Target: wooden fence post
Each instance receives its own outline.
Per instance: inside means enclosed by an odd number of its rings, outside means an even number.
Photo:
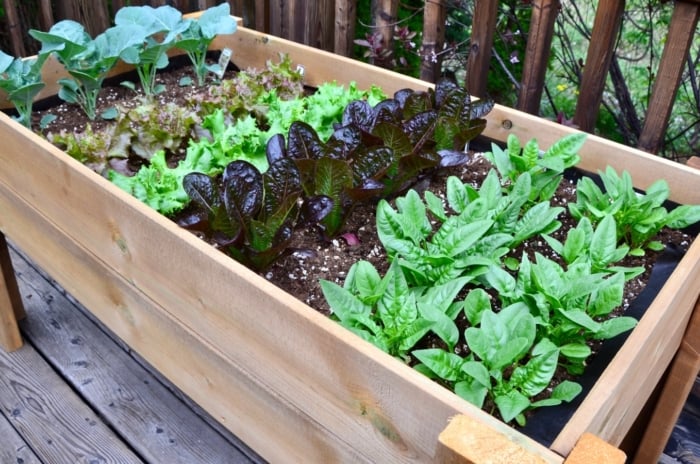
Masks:
[[[26,51],[24,44],[21,24],[17,10],[17,6],[14,0],[4,0],[3,4],[12,47],[12,53],[17,57],[21,57],[26,56]]]
[[[658,71],[656,76],[643,127],[638,144],[639,148],[655,154],[661,147],[680,82],[687,55],[693,40],[700,15],[700,0],[677,0],[675,4],[668,34]]]
[[[625,5],[625,0],[601,0],[598,5],[591,35],[591,39],[583,72],[582,81],[574,118],[574,123],[582,130],[591,132],[595,125],[608,72],[614,51],[614,45],[618,36]]]
[[[427,0],[425,3],[423,27],[423,41],[420,55],[421,57],[421,64],[420,79],[435,83],[440,74],[441,60],[441,53],[445,38],[446,9],[444,0]]]
[[[472,25],[471,45],[467,65],[467,90],[470,94],[484,98],[486,92],[488,79],[488,74],[493,44],[493,39],[498,11],[498,0],[475,0],[475,4]]]
[[[353,41],[355,33],[355,25],[357,17],[357,13],[356,8],[357,0],[335,0],[335,36],[334,53],[346,56],[351,56],[353,48]]]
[[[398,7],[398,0],[372,0],[371,5],[371,9],[373,32],[381,34],[381,39],[382,49],[391,51],[392,53],[385,58],[372,60],[373,64],[381,65],[390,62],[393,57],[393,40],[394,27],[397,21]]]
[[[552,42],[554,27],[560,4],[559,0],[535,0],[532,4],[532,14],[523,69],[521,84],[517,105],[518,109],[538,116],[540,109],[540,101],[542,96],[547,68]]]

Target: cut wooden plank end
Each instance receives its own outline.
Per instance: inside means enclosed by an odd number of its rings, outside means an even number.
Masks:
[[[504,435],[465,415],[457,415],[451,419],[448,425],[442,432],[439,437],[436,461],[445,464],[502,464],[510,463],[531,464],[547,462],[540,457],[529,452]]]
[[[572,451],[563,464],[589,464],[593,463],[602,464],[624,464],[626,461],[626,454],[622,451],[594,435],[589,433],[584,433],[581,437]]]
[[[692,167],[696,169],[700,169],[700,157],[696,156],[692,156],[686,161],[687,166]]]

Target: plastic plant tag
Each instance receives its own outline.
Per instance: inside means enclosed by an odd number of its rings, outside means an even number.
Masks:
[[[219,79],[222,79],[226,69],[230,61],[232,53],[232,50],[228,48],[224,48],[221,52],[218,62],[218,69],[215,73]]]

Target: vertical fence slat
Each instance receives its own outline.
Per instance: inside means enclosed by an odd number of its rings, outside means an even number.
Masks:
[[[17,57],[26,56],[26,50],[24,46],[24,41],[22,31],[22,29],[17,10],[17,6],[13,0],[4,0],[4,6],[6,18],[11,44],[12,53]]]
[[[420,75],[421,79],[434,83],[439,76],[441,63],[440,55],[445,39],[445,31],[446,9],[444,0],[426,0],[425,5],[423,27],[423,42],[421,52],[421,68]]]
[[[584,131],[592,131],[595,125],[602,97],[607,75],[613,55],[614,47],[620,28],[625,4],[625,0],[601,0],[598,6],[591,35],[591,39],[583,72],[581,87],[574,118],[574,122]]]
[[[255,29],[262,32],[269,32],[271,28],[270,21],[270,4],[269,0],[254,0],[254,13]]]
[[[393,31],[397,20],[398,8],[398,0],[372,0],[371,5],[371,10],[373,31],[381,34],[381,42],[383,50],[393,50]],[[386,60],[382,59],[380,60],[375,60],[375,64],[381,64]],[[390,61],[393,57],[393,53],[387,57],[386,61]]]
[[[356,10],[356,0],[335,0],[335,33],[334,52],[344,56],[351,56],[353,48],[353,41],[355,33],[355,26],[357,13]]]
[[[51,0],[40,0],[40,12],[41,26],[43,30],[48,31],[53,25],[55,21],[54,20]]]
[[[545,78],[552,42],[556,18],[560,5],[559,0],[534,0],[532,4],[532,16],[529,30],[520,91],[517,105],[517,109],[537,115],[540,109],[540,102],[544,88]]]
[[[495,29],[498,10],[498,0],[475,0],[475,4],[472,25],[471,45],[467,65],[467,90],[470,94],[484,98],[486,92],[489,67],[493,44],[493,40]]]
[[[655,80],[643,128],[639,141],[639,148],[655,154],[661,147],[683,71],[685,61],[693,39],[700,15],[700,2],[690,2],[679,0],[675,4],[668,34],[658,71]]]

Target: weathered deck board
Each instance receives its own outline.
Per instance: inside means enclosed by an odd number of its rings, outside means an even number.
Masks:
[[[0,350],[0,406],[6,419],[43,462],[56,463],[142,463],[141,459],[83,402],[28,343],[11,354]]]
[[[13,251],[12,260],[18,276],[20,291],[24,299],[28,318],[22,322],[23,335],[33,346],[28,346],[36,358],[44,357],[45,369],[56,369],[65,379],[60,381],[65,389],[70,389],[62,382],[67,382],[89,406],[82,405],[92,413],[91,408],[112,428],[134,453],[134,462],[141,462],[137,455],[148,463],[249,463],[262,461],[252,451],[221,427],[207,423],[191,406],[184,403],[150,371],[130,356],[116,340],[96,326],[73,302],[50,282],[22,256]],[[39,431],[50,425],[39,423],[29,429]],[[126,453],[118,462],[132,462]],[[50,460],[46,462],[78,462],[71,460]],[[4,412],[11,414],[12,408],[4,407]],[[59,387],[52,383],[49,388]]]
[[[0,446],[0,463],[6,463],[41,464],[41,462],[25,441],[14,429],[2,413],[0,415],[0,437],[2,437],[2,446]]]

